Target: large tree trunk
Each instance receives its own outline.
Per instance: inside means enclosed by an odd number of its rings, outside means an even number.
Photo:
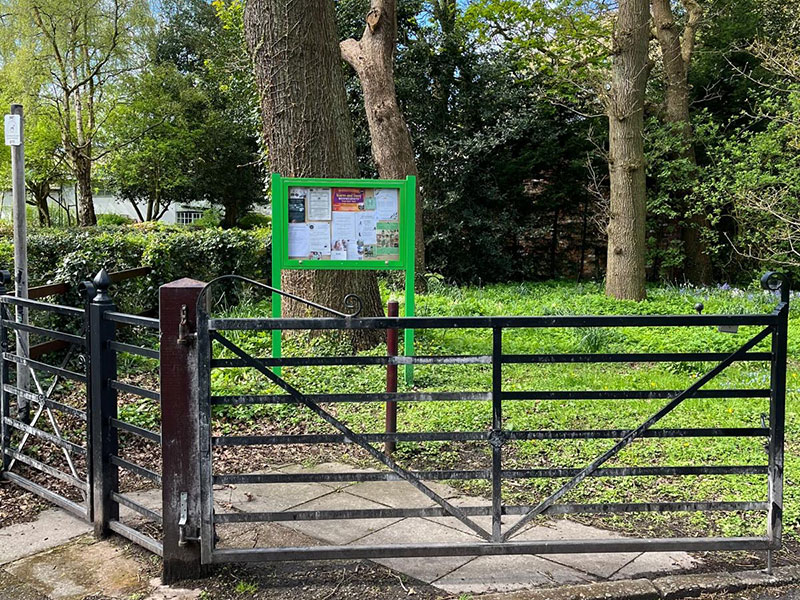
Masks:
[[[359,174],[352,126],[347,106],[333,2],[329,0],[249,0],[244,15],[244,27],[260,97],[264,136],[272,168],[285,176],[354,178]],[[383,310],[375,273],[367,271],[286,271],[281,283],[285,290],[339,310],[344,310],[343,297],[349,293],[359,294],[363,303],[362,314],[368,316],[383,315]],[[308,307],[294,302],[285,302],[284,316],[306,316]],[[357,347],[369,346],[381,337],[365,331],[354,339]]]
[[[646,84],[650,68],[648,57],[649,26],[650,20],[648,0],[620,0],[613,36],[613,52],[612,81],[607,100],[609,126],[610,211],[608,229],[608,249],[606,283],[606,294],[619,299],[641,300],[645,298],[646,200],[645,164],[643,141],[643,115]]]
[[[93,195],[91,179],[92,161],[81,152],[77,152],[74,161],[74,171],[77,183],[76,191],[78,198],[78,221],[80,226],[95,226],[97,222],[93,200]]]
[[[394,60],[397,32],[397,13],[395,0],[372,0],[370,9],[366,16],[366,26],[360,41],[349,39],[340,43],[342,57],[355,71],[361,83],[367,119],[370,132],[372,153],[380,177],[386,179],[399,179],[418,173],[410,134],[396,97],[394,77]],[[415,268],[417,276],[417,287],[424,286],[425,248],[423,233],[423,200],[420,185],[417,181],[415,209],[416,216],[415,227]]]
[[[665,81],[665,105],[664,118],[666,123],[674,126],[676,133],[683,138],[678,156],[696,166],[696,159],[690,115],[690,93],[688,74],[697,28],[702,17],[702,7],[693,0],[682,0],[688,16],[682,39],[677,27],[669,0],[652,0],[651,5],[656,34],[662,53]],[[690,210],[685,204],[690,190],[685,190],[675,198],[677,208],[684,213],[689,212],[689,223],[682,227],[681,234],[686,254],[684,268],[685,278],[694,283],[709,283],[712,274],[711,261],[700,233],[701,229],[709,227],[707,217]]]

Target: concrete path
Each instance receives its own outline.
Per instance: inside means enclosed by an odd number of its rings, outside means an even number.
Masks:
[[[517,590],[672,574],[699,566],[699,562],[685,552],[661,553],[584,554],[576,555],[461,557],[383,559],[375,561],[453,594]],[[361,483],[296,483],[292,484],[217,486],[214,493],[217,512],[251,512],[418,507],[436,506],[433,502],[406,482],[365,482]],[[399,519],[358,519],[347,521],[299,521],[279,524],[327,544],[348,545],[431,543],[468,543],[482,540],[454,517],[414,518]],[[582,525],[566,519],[557,519],[542,525],[529,525],[514,539],[529,540],[601,539],[621,537],[615,533]],[[262,540],[257,524],[218,525],[221,547],[240,547],[244,539],[251,548],[255,543],[269,545],[269,540]],[[450,502],[462,506],[488,504],[486,500],[462,495],[451,487],[437,483],[429,483],[431,488]],[[353,472],[353,467],[335,463],[327,463],[311,468],[294,465],[280,467],[274,472]],[[474,518],[482,527],[491,529],[491,517]],[[506,517],[504,527],[512,526],[518,517]]]
[[[103,593],[110,597],[126,597],[150,588],[153,600],[196,597],[197,590],[155,589],[140,579],[136,564],[109,541],[93,542],[89,525],[56,508],[41,514],[35,522],[0,529],[0,576],[16,578],[53,600],[79,598],[88,593]],[[501,592],[669,575],[699,566],[699,562],[685,552],[645,553],[381,559],[376,562],[455,595]],[[222,524],[217,527],[220,547],[292,546],[301,545],[380,545],[422,543],[468,543],[482,540],[470,529],[453,517],[419,518],[405,518]],[[274,511],[428,507],[436,504],[406,482],[367,482],[363,483],[309,483],[215,486],[215,512],[270,512]],[[621,536],[612,532],[585,526],[563,518],[524,528],[516,540],[608,539]],[[452,488],[437,482],[428,485],[454,505],[473,506],[490,504],[484,499],[464,496]],[[327,463],[309,469],[296,464],[277,468],[272,472],[345,472],[357,470],[347,464]],[[153,509],[160,509],[160,489],[128,494],[132,499]],[[139,516],[122,507],[121,520],[135,526]],[[491,529],[491,517],[474,518],[482,527]],[[23,591],[9,598],[41,598]],[[504,518],[504,527],[512,526],[518,517]],[[12,588],[0,586],[6,594]]]

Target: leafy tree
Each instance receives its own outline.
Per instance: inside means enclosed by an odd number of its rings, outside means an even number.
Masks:
[[[0,31],[0,45],[5,51],[5,68],[20,80],[30,79],[41,84],[35,95],[43,103],[49,104],[61,137],[61,147],[77,185],[79,200],[78,220],[82,226],[96,224],[92,193],[92,172],[94,164],[110,151],[103,144],[105,123],[121,101],[115,88],[121,76],[140,68],[143,58],[143,43],[151,22],[148,4],[143,0],[110,0],[99,2],[92,0],[3,0],[0,10],[7,24]]]

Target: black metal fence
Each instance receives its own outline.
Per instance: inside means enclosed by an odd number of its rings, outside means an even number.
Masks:
[[[762,281],[765,288],[780,291],[780,303],[768,314],[717,315],[368,318],[338,313],[332,318],[271,319],[210,318],[207,307],[209,285],[185,279],[162,287],[159,319],[118,313],[108,292],[109,279],[103,271],[85,287],[87,306],[80,309],[0,294],[1,391],[3,477],[91,521],[99,537],[115,532],[162,556],[166,581],[199,575],[211,563],[307,559],[647,551],[756,550],[771,552],[780,547],[783,498],[783,465],[789,285],[786,276],[770,273]],[[449,517],[480,537],[474,543],[241,548],[217,546],[217,527],[236,523],[346,520],[398,517]],[[554,541],[514,539],[536,517],[564,514],[607,514],[674,511],[749,511],[767,517],[764,534],[750,537],[644,538]],[[255,356],[239,340],[246,332],[309,331],[343,334],[352,330],[405,330],[481,329],[491,337],[491,351],[483,354],[403,356]],[[575,328],[753,328],[750,338],[734,351],[531,354],[509,352],[509,342],[519,330]],[[276,485],[305,482],[359,482],[404,481],[431,500],[431,507],[247,512],[215,509],[215,486],[245,484]],[[400,365],[478,365],[491,370],[491,384],[486,390],[416,391],[361,393],[312,393],[301,390],[279,368],[395,366]],[[567,390],[505,385],[503,370],[510,365],[668,363],[717,363],[685,389]],[[765,479],[763,500],[587,503],[566,502],[569,494],[588,478],[680,477],[754,474]],[[214,448],[355,443],[381,470],[314,473],[225,473],[213,459]],[[358,432],[334,409],[342,403],[385,404],[483,402],[492,413],[489,430]],[[644,400],[664,402],[636,426],[624,429],[514,429],[505,422],[507,403],[619,401]],[[765,440],[766,450],[762,464],[616,466],[624,448],[642,438],[744,438]],[[213,407],[264,404],[302,406],[336,432],[263,435],[218,435],[213,429]],[[769,413],[758,426],[673,428],[656,425],[688,399],[769,399]],[[382,449],[386,442],[463,442],[487,445],[489,468],[416,470],[404,466]],[[614,442],[585,464],[539,468],[510,468],[506,463],[508,445],[547,440],[600,440]],[[211,374],[214,369],[239,369],[255,373],[281,392],[259,395],[212,395]],[[462,506],[446,500],[430,481],[486,481],[491,490],[491,506]],[[728,366],[743,362],[770,364],[769,384],[751,388],[708,387]],[[8,334],[19,331],[68,344],[48,362],[22,357],[11,351]],[[509,503],[503,495],[504,480],[563,479],[559,487],[532,504]],[[158,427],[146,428],[125,420],[124,411],[137,398],[156,409]],[[50,315],[61,327],[17,323],[8,309],[18,306]],[[36,408],[28,424],[12,412],[13,398],[28,398]],[[160,371],[159,390],[147,389],[135,375],[137,366],[145,372]],[[18,369],[30,370],[37,391],[20,390],[15,384]],[[27,452],[32,437],[54,448],[46,455]],[[510,514],[520,518],[507,528],[501,519]],[[126,366],[122,379],[119,361],[134,361]]]

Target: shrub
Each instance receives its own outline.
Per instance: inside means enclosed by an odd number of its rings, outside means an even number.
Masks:
[[[102,267],[111,272],[149,265],[153,270],[150,276],[127,281],[114,286],[112,292],[118,306],[124,310],[137,312],[156,308],[158,286],[183,277],[207,281],[219,275],[233,273],[255,278],[264,278],[270,273],[270,230],[265,228],[248,231],[213,228],[192,228],[147,223],[85,229],[32,229],[28,236],[29,278],[31,286],[63,281],[75,284],[90,278]],[[12,269],[13,265],[13,245],[10,232],[0,227],[0,268]],[[74,288],[66,297],[57,301],[75,305],[81,301]]]
[[[97,226],[109,226],[128,225],[135,222],[133,219],[127,216],[118,214],[97,214]]]

